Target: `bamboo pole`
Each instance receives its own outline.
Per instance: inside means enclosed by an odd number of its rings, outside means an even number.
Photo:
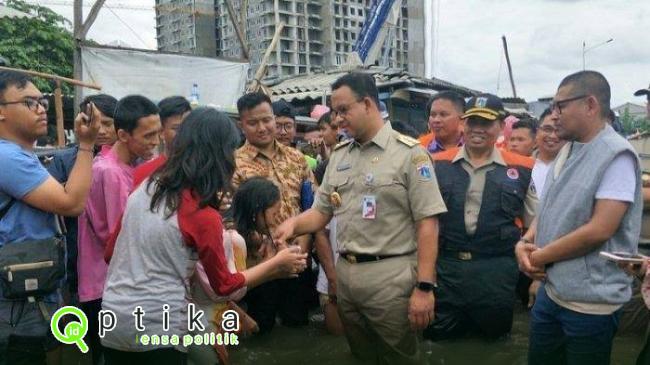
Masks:
[[[64,123],[63,106],[63,102],[61,84],[61,80],[56,80],[56,87],[54,91],[54,100],[56,116],[57,143],[57,147],[63,147],[65,144]]]
[[[87,83],[77,80],[50,74],[33,71],[26,70],[0,66],[0,70],[14,71],[24,73],[32,76],[36,76],[61,82],[65,82],[77,86],[85,87],[97,90],[101,90],[101,86],[94,84]]]
[[[241,46],[242,50],[242,54],[246,60],[250,60],[249,54],[249,50],[246,44],[245,40],[245,36],[242,32],[242,30],[237,21],[235,11],[231,1],[229,0],[224,0],[228,10],[229,17],[232,23]]]
[[[260,65],[256,72],[255,76],[251,84],[248,89],[248,92],[255,92],[259,90],[261,85],[261,79],[266,73],[268,61],[272,52],[276,47],[281,35],[282,30],[285,26],[285,22],[280,22],[276,29],[274,36],[271,43],[267,49]]]

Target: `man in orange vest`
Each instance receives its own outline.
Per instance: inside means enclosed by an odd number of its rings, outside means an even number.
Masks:
[[[437,262],[436,317],[432,325],[425,330],[424,337],[435,341],[463,336],[468,333],[475,333],[488,338],[498,338],[510,332],[512,325],[516,286],[519,274],[517,262],[514,256],[514,246],[520,240],[523,228],[532,222],[537,202],[535,192],[531,185],[531,173],[534,163],[533,159],[497,149],[495,143],[502,129],[505,113],[501,100],[494,95],[486,94],[471,98],[467,105],[468,111],[461,117],[466,120],[465,131],[465,145],[434,154],[436,176],[448,211],[440,216],[439,253]]]
[[[429,112],[428,124],[431,132],[419,138],[420,143],[424,147],[431,153],[435,153],[443,151],[447,149],[463,145],[463,127],[464,121],[462,118],[465,106],[465,102],[462,96],[452,91],[444,91],[437,94],[429,101],[427,109]]]

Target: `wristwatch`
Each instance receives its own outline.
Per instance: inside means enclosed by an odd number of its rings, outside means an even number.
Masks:
[[[416,283],[416,288],[422,291],[427,292],[432,292],[434,289],[438,287],[437,283],[423,282],[421,281]]]

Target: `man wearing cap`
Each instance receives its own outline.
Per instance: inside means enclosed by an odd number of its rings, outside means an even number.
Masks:
[[[415,140],[395,132],[389,123],[383,123],[379,109],[378,93],[373,76],[361,73],[349,73],[332,84],[332,114],[334,119],[353,136],[354,140],[343,142],[336,146],[313,207],[300,215],[284,222],[276,231],[276,239],[283,241],[293,236],[321,230],[333,216],[337,219],[337,239],[340,257],[336,264],[336,301],[346,336],[353,354],[365,363],[382,364],[421,364],[418,344],[417,331],[423,329],[432,321],[434,314],[435,258],[437,254],[438,221],[437,216],[446,211],[436,182],[430,156]]]
[[[650,120],[650,86],[647,87],[649,88],[637,90],[634,94],[636,96],[640,96],[645,95],[647,99],[646,107],[647,109],[647,119]]]
[[[531,184],[531,173],[534,163],[532,159],[495,148],[495,143],[503,127],[505,112],[501,100],[494,95],[486,94],[473,97],[467,105],[467,111],[462,117],[465,121],[465,145],[434,154],[435,171],[448,212],[440,216],[440,252],[437,266],[438,288],[434,291],[437,299],[435,321],[424,333],[424,337],[435,341],[459,337],[469,333],[481,335],[488,338],[499,338],[511,330],[516,287],[519,271],[514,255],[514,246],[521,237],[522,231],[533,220],[537,199]]]

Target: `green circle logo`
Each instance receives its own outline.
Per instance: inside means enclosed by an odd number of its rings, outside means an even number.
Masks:
[[[65,306],[56,311],[52,317],[50,325],[52,333],[57,340],[65,344],[76,344],[80,351],[84,353],[87,353],[89,349],[83,339],[88,330],[88,321],[86,316],[79,308],[72,306]],[[62,317],[67,314],[72,314],[80,320],[78,321],[73,321],[65,325],[63,333],[61,333],[58,324]]]

